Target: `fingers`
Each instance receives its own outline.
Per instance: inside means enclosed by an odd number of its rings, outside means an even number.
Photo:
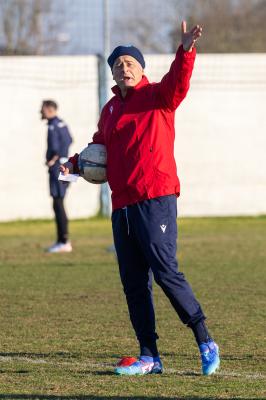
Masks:
[[[64,175],[68,175],[70,171],[69,172],[69,168],[68,168],[63,165],[60,166],[60,170]]]
[[[191,30],[190,32],[192,33],[192,34],[200,28],[200,26],[199,25],[195,25]]]
[[[181,24],[181,30],[182,34],[186,33],[186,22],[184,19]]]
[[[202,34],[202,27],[198,25],[194,26],[190,32],[192,35],[193,40],[195,40],[199,38]]]

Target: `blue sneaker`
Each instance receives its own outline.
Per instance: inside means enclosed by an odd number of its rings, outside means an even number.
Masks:
[[[129,365],[124,365],[126,366],[121,365],[116,367],[115,370],[115,374],[120,375],[138,375],[153,374],[157,374],[162,373],[163,369],[161,361],[159,357],[155,357],[155,358],[147,356],[141,356],[138,360]]]
[[[161,374],[163,371],[163,366],[161,360],[159,356],[153,358],[154,365],[151,372],[153,374]]]
[[[203,343],[199,345],[199,347],[201,355],[202,365],[202,369],[203,375],[210,375],[214,373],[219,367],[220,363],[219,352],[219,348],[217,344],[213,341],[209,341],[208,343]]]

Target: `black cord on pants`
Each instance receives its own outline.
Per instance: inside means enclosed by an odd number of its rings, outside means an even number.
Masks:
[[[55,214],[55,218],[57,230],[57,242],[60,243],[66,243],[68,239],[68,219],[65,211],[64,204],[64,199],[60,197],[53,197],[53,207]]]

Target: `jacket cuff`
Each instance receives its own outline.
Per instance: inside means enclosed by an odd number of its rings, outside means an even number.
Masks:
[[[182,44],[178,47],[177,54],[182,55],[186,58],[193,58],[193,60],[196,56],[196,49],[194,46],[191,52],[187,51],[185,51]]]
[[[68,160],[73,166],[73,173],[77,174],[81,173],[80,172],[78,165],[78,159],[79,155],[78,153],[74,153],[76,154],[68,159]]]

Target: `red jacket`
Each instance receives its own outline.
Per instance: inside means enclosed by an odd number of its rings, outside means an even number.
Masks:
[[[180,184],[177,175],[174,153],[174,142],[175,136],[174,121],[175,111],[186,95],[189,88],[189,83],[193,68],[196,52],[194,48],[192,52],[185,52],[182,46],[180,46],[168,73],[163,78],[160,83],[149,83],[148,79],[144,76],[139,84],[128,91],[126,97],[122,99],[118,85],[112,89],[115,95],[103,108],[98,125],[98,130],[93,137],[93,142],[106,145],[107,151],[107,177],[112,193],[113,210],[145,200],[161,196],[173,194],[180,195]]]

